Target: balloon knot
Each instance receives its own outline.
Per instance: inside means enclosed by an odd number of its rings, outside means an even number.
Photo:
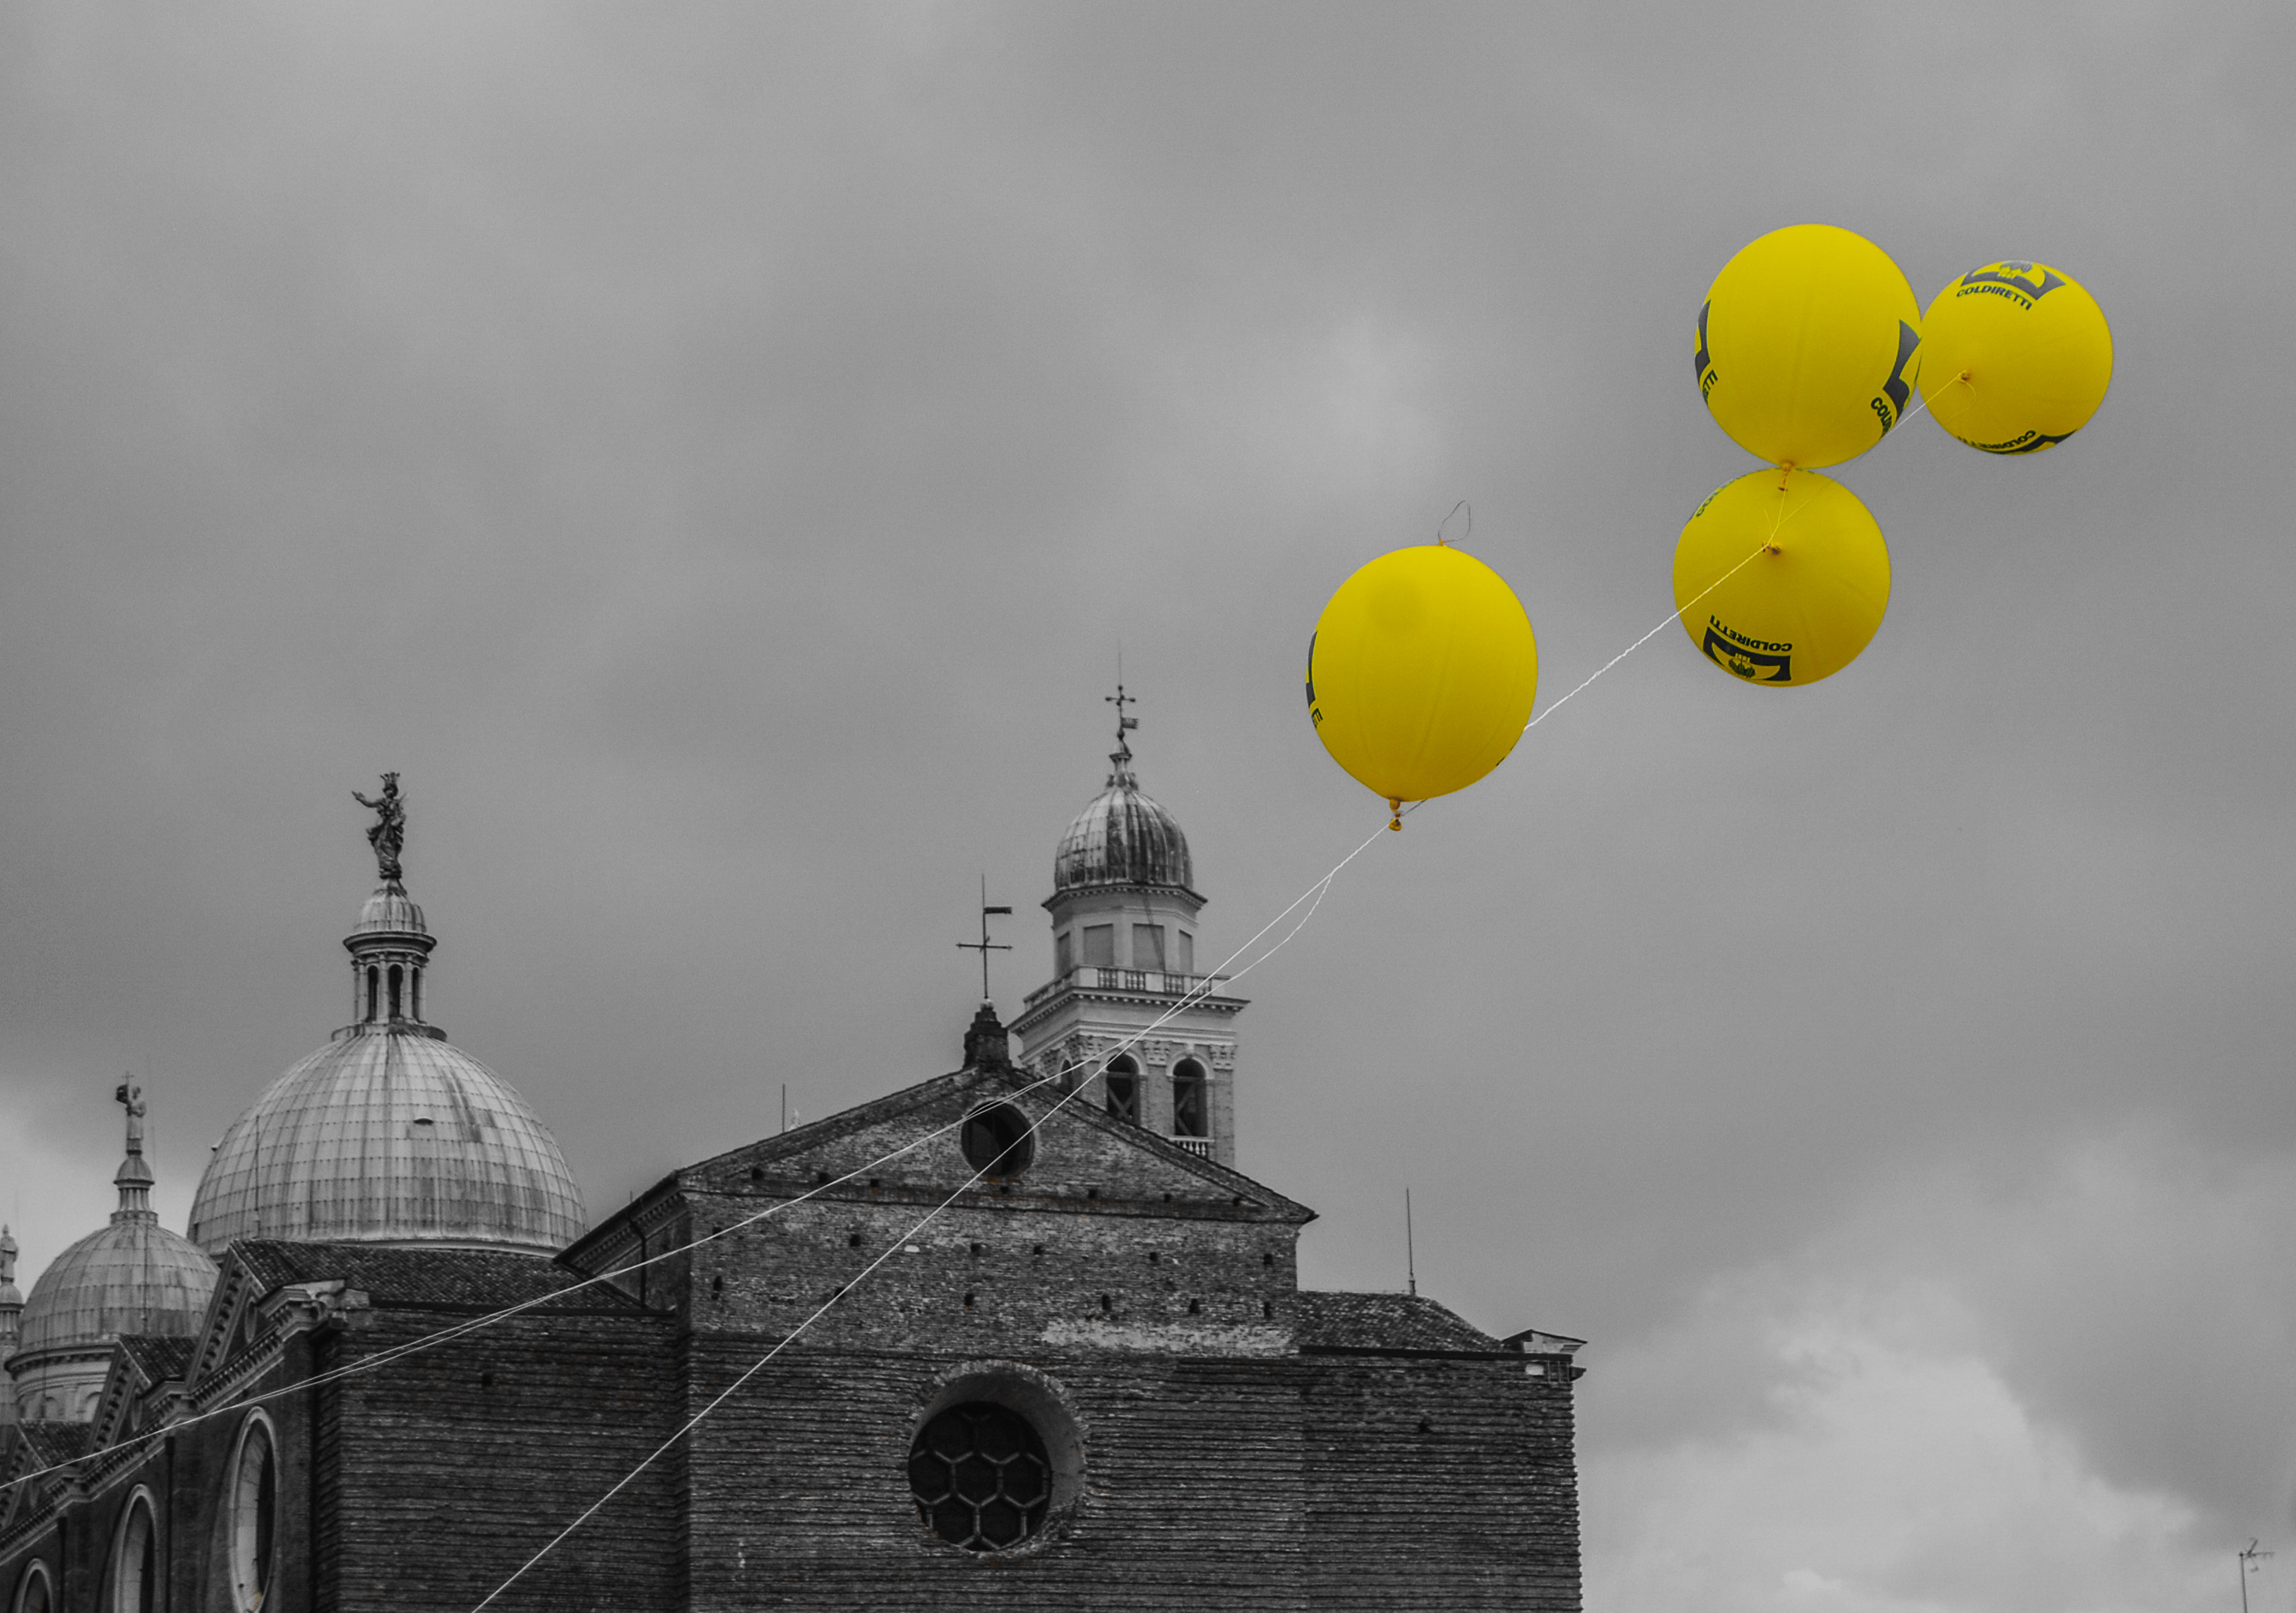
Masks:
[[[1388,827],[1391,830],[1399,832],[1402,827],[1400,820],[1400,811],[1401,802],[1399,798],[1390,798],[1388,803],[1390,809],[1391,821]]]

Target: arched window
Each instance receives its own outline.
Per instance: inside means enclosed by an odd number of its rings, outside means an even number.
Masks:
[[[1111,1115],[1135,1124],[1140,1123],[1139,1103],[1139,1067],[1129,1056],[1120,1056],[1110,1062],[1104,1074],[1105,1107]]]
[[[403,992],[404,973],[401,966],[395,964],[390,967],[388,973],[388,988],[390,1017],[396,1022],[403,1017]]]
[[[53,1586],[46,1563],[36,1559],[28,1567],[20,1581],[12,1605],[12,1613],[55,1613]]]
[[[376,967],[370,966],[365,972],[366,995],[366,1005],[364,1017],[371,1022],[377,1018],[378,1014],[380,990],[380,972]]]
[[[1209,1081],[1202,1066],[1193,1059],[1183,1059],[1174,1068],[1172,1074],[1173,1094],[1173,1136],[1191,1138],[1210,1138]]]
[[[116,1537],[111,1572],[113,1594],[110,1604],[113,1613],[153,1613],[157,1601],[158,1576],[154,1518],[149,1493],[139,1488],[130,1502]]]
[[[422,972],[419,967],[410,970],[410,1016],[418,1022],[423,1018],[423,1008]]]
[[[233,1606],[242,1613],[259,1613],[269,1599],[275,1579],[275,1524],[278,1507],[276,1460],[269,1421],[259,1411],[250,1415],[243,1428],[234,1465],[230,1500],[230,1527]]]

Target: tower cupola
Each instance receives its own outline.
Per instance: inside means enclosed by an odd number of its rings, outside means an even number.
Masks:
[[[424,973],[436,941],[428,930],[423,913],[405,890],[401,860],[406,819],[396,772],[383,773],[380,797],[371,799],[356,791],[353,798],[378,814],[367,831],[382,883],[364,904],[359,919],[342,943],[349,953],[354,977],[354,1030],[361,1025],[387,1025],[443,1041],[444,1033],[423,1020]]]
[[[1234,1016],[1246,1005],[1217,976],[1198,973],[1199,918],[1207,900],[1195,888],[1192,853],[1176,817],[1140,789],[1128,742],[1140,720],[1125,712],[1136,701],[1120,685],[1107,701],[1118,709],[1117,741],[1104,787],[1070,824],[1055,852],[1052,894],[1043,904],[1052,918],[1054,964],[1052,981],[1029,994],[1009,1028],[1023,1048],[1016,1062],[1034,1075],[1095,1084],[1108,1111],[1226,1164],[1234,1164],[1233,1126]]]

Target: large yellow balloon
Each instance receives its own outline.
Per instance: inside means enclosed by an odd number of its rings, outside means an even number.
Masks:
[[[1902,273],[1879,248],[1849,230],[1806,224],[1773,231],[1740,250],[1715,279],[1699,315],[1694,356],[1699,386],[1714,419],[1738,443],[1773,464],[1805,468],[1837,464],[1871,449],[1903,416],[1919,374],[1922,336],[1917,302]]]
[[[1504,580],[1488,566],[1457,549],[1431,545],[1398,550],[1364,565],[1341,585],[1320,615],[1309,647],[1306,692],[1317,735],[1341,768],[1391,803],[1451,794],[1481,778],[1506,757],[1526,728],[1537,685],[1537,648],[1527,614]]]
[[[1890,564],[1882,535],[1864,506],[1841,484],[1811,473],[1765,470],[1728,482],[1702,503],[1684,529],[1675,556],[1673,583],[1678,610],[1692,640],[1717,664],[1748,682],[1771,687],[1809,685],[1843,668],[1864,649],[1882,620],[1890,590]]]
[[[2056,269],[2039,263],[2011,260],[1988,264],[1946,285],[1923,317],[1924,352],[1930,412],[1948,432],[1969,446],[1998,455],[2041,452],[2070,436],[2095,414],[2110,383],[2112,363],[2111,332],[2101,309],[2087,290]]]

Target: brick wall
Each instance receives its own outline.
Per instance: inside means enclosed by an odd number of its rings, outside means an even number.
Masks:
[[[929,1397],[961,1363],[946,1357],[890,1354],[809,1353],[776,1361],[698,1430],[690,1460],[694,1613],[758,1608],[806,1609],[810,1613],[881,1613],[889,1609],[1072,1613],[1080,1609],[1166,1613],[1216,1608],[1304,1610],[1300,1374],[1297,1362],[1049,1357],[1034,1362],[1063,1389],[1087,1441],[1086,1494],[1048,1548],[989,1561],[936,1539],[919,1523],[905,1475],[910,1441]],[[705,1398],[758,1357],[759,1342],[724,1337],[693,1343],[694,1394]]]
[[[321,1390],[343,1458],[321,1529],[337,1545],[326,1604],[345,1613],[466,1612],[674,1430],[674,1356],[669,1329],[660,1318],[540,1311]],[[641,1476],[507,1594],[497,1607],[628,1613],[674,1607],[678,1506],[674,1470],[658,1466]],[[340,1340],[345,1354],[369,1353],[435,1329],[443,1318],[415,1312],[383,1313],[367,1328]]]
[[[1390,1356],[1313,1355],[1304,1398],[1311,1604],[1322,1613],[1506,1609],[1528,1613],[1576,1613],[1580,1605],[1570,1370],[1562,1358],[1470,1361]]]

